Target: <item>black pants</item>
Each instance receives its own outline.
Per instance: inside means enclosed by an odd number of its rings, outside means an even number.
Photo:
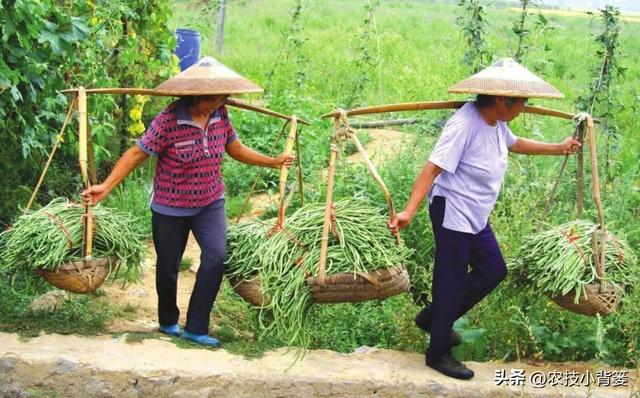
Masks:
[[[433,275],[430,335],[430,343],[427,353],[428,360],[436,360],[450,349],[450,335],[454,322],[492,291],[506,275],[506,265],[494,234],[489,224],[477,234],[466,233],[450,230],[442,226],[444,218],[446,199],[436,195],[429,207],[435,241],[435,262]],[[468,272],[468,264],[473,269]]]
[[[157,254],[156,277],[156,289],[158,297],[158,310],[159,322],[161,326],[169,326],[177,323],[179,318],[179,310],[176,303],[178,274],[180,262],[185,249],[190,230],[192,231],[201,251],[200,266],[196,276],[196,280],[190,299],[185,330],[195,334],[207,334],[209,330],[210,313],[222,281],[224,270],[224,262],[226,255],[226,221],[224,209],[224,200],[219,200],[208,206],[198,215],[189,217],[174,217],[152,212],[152,226],[154,246]]]

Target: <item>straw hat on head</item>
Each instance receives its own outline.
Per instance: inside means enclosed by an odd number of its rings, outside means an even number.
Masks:
[[[218,61],[211,57],[203,57],[196,63],[179,74],[170,78],[155,88],[154,91],[161,95],[187,96],[204,95],[224,95],[254,93],[262,93],[262,88],[228,68]]]
[[[504,58],[472,76],[461,81],[450,88],[448,92],[455,93],[468,93],[498,96],[521,97],[530,98],[534,97],[541,98],[563,98],[564,96],[560,91],[510,58]]]

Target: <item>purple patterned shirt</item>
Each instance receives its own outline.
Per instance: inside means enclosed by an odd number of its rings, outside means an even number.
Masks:
[[[226,108],[222,106],[211,115],[205,130],[197,126],[186,111],[185,103],[179,100],[171,104],[155,117],[144,135],[136,143],[145,153],[158,158],[154,177],[152,209],[171,215],[194,215],[201,209],[224,195],[224,186],[221,175],[221,166],[226,146],[238,138],[230,122]]]

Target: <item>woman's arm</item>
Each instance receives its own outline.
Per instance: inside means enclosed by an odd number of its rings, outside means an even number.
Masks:
[[[427,162],[422,171],[415,181],[411,194],[404,210],[396,215],[396,217],[389,225],[393,233],[397,233],[398,229],[404,228],[410,224],[420,205],[431,188],[436,177],[442,170],[440,167],[431,162]]]
[[[142,150],[138,145],[134,145],[124,153],[118,161],[109,175],[101,184],[91,186],[89,189],[84,190],[81,194],[85,203],[96,203],[108,196],[112,189],[128,176],[130,172],[143,162],[149,155]]]
[[[243,163],[259,166],[275,168],[279,168],[283,165],[289,167],[295,158],[293,155],[287,154],[281,154],[275,158],[266,156],[247,147],[241,143],[239,139],[236,139],[226,146],[226,152],[234,159]]]
[[[514,145],[509,148],[510,151],[515,153],[533,155],[554,155],[573,154],[581,147],[581,142],[571,137],[566,138],[563,142],[555,144],[551,143],[539,142],[534,140],[518,137]]]

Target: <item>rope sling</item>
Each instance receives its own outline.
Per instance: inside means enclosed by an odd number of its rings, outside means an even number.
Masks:
[[[328,170],[327,190],[324,214],[318,270],[315,276],[305,270],[306,282],[310,289],[315,303],[338,303],[382,299],[396,295],[408,290],[410,283],[408,272],[403,265],[366,272],[345,272],[327,276],[326,264],[329,247],[329,237],[330,233],[338,240],[342,239],[336,228],[336,219],[333,195],[335,176],[335,166],[339,151],[338,144],[339,140],[351,140],[361,155],[370,173],[381,188],[388,206],[389,219],[393,220],[395,213],[390,193],[370,160],[366,151],[349,125],[345,111],[341,111],[334,121],[334,132],[330,146],[330,156]],[[253,305],[260,307],[269,304],[270,298],[261,292],[261,284],[258,277],[246,280],[231,280],[232,285],[238,294]],[[301,247],[295,235],[286,229],[284,220],[287,201],[285,199],[286,173],[280,172],[280,193],[278,218],[267,237],[276,232],[282,231],[294,245]],[[293,123],[285,148],[285,153],[289,153],[294,139],[294,128]],[[399,236],[395,235],[396,243],[401,244]],[[303,258],[299,258],[296,265],[301,265]]]
[[[550,298],[561,307],[572,312],[590,316],[611,314],[616,310],[620,303],[622,297],[619,289],[612,288],[611,284],[606,281],[606,263],[605,251],[608,240],[612,239],[618,251],[618,267],[622,258],[622,253],[615,237],[610,237],[605,224],[604,211],[601,198],[594,124],[593,118],[588,113],[580,113],[573,118],[576,125],[573,138],[585,143],[585,130],[590,152],[592,187],[592,197],[597,209],[599,222],[597,230],[592,233],[591,240],[595,270],[599,282],[587,284],[584,289],[585,294],[577,297],[574,291],[564,294],[549,294]],[[584,213],[584,165],[582,146],[578,152],[576,178],[576,218],[581,219]],[[544,220],[552,208],[554,196],[566,166],[569,155],[566,155],[545,205],[537,231],[539,233],[544,225]],[[590,259],[574,244],[584,262],[585,267],[589,267]],[[563,233],[568,242],[573,243],[576,238],[570,234]]]

